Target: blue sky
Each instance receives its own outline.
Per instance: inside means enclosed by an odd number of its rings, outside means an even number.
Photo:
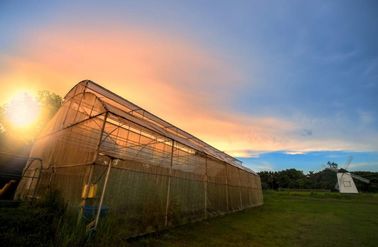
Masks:
[[[255,170],[297,168],[305,171],[318,170],[329,160],[343,164],[349,155],[353,156],[351,170],[378,170],[378,14],[378,1],[213,1],[82,1],[78,2],[60,1],[49,2],[35,1],[1,1],[0,6],[0,84],[2,93],[10,95],[19,88],[34,90],[47,89],[63,95],[80,79],[92,79],[201,138],[218,148],[241,158],[245,164]],[[1,104],[8,100],[4,95]]]
[[[363,170],[370,171],[378,171],[377,166],[378,154],[375,152],[360,152],[338,151],[319,151],[317,152],[311,152],[300,154],[288,154],[281,152],[274,152],[264,153],[255,158],[241,158],[242,161],[258,171],[271,171],[282,170],[290,168],[301,170],[306,173],[310,171],[318,171],[325,168],[328,161],[335,162],[342,168],[346,167],[346,164],[350,156],[352,158],[351,162],[347,169],[357,171]]]

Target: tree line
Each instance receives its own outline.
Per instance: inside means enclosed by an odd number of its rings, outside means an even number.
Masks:
[[[271,189],[275,190],[282,189],[306,189],[325,190],[334,191],[337,181],[336,174],[333,170],[326,169],[316,172],[310,171],[307,175],[302,171],[293,168],[280,171],[262,171],[258,173],[260,175],[262,187],[264,189]],[[370,180],[370,184],[366,184],[354,179],[354,181],[359,191],[366,192],[378,192],[378,172],[357,171],[353,171],[353,174],[355,174]],[[337,166],[337,164],[329,162],[328,164],[332,164]]]

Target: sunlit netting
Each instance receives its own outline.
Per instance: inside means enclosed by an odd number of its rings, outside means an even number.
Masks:
[[[216,149],[184,131],[172,125],[98,85],[90,81],[81,81],[66,96],[63,105],[35,142],[22,179],[16,193],[16,198],[39,198],[50,188],[60,190],[70,209],[79,213],[88,222],[94,221],[98,213],[107,212],[107,218],[113,218],[127,230],[129,237],[161,229],[170,226],[203,219],[259,205],[263,202],[260,179],[256,173],[242,166],[240,161]],[[87,212],[89,208],[93,214]]]

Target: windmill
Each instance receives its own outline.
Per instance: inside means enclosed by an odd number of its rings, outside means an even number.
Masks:
[[[341,193],[358,193],[358,191],[355,184],[353,179],[356,179],[367,184],[371,182],[369,180],[357,175],[347,171],[347,169],[350,165],[352,160],[352,156],[349,156],[349,157],[343,169],[338,169],[337,165],[333,163],[328,163],[329,167],[326,169],[328,169],[335,172],[337,176],[337,184],[335,185],[335,189],[336,189]]]

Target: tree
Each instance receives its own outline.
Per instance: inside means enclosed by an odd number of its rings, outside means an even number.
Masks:
[[[327,164],[329,167],[329,168],[338,169],[338,164],[333,162],[328,161]]]
[[[36,122],[26,128],[20,128],[14,125],[8,118],[7,111],[10,103],[0,106],[0,187],[10,180],[20,175],[22,170],[24,167],[32,145],[33,141],[47,123],[53,116],[62,104],[62,98],[57,94],[47,91],[39,91],[36,98],[40,109],[39,117]],[[12,177],[8,176],[12,173]]]
[[[9,120],[7,115],[7,111],[11,111],[10,103],[5,104],[0,107],[0,144],[3,149],[8,150],[12,146],[19,146],[30,145],[45,125],[53,116],[62,104],[62,97],[54,93],[45,90],[39,91],[36,97],[36,100],[39,106],[40,110],[38,114],[36,122],[29,126],[20,128],[21,127],[16,126]]]
[[[55,114],[62,104],[62,97],[54,93],[45,90],[38,92],[38,100],[40,103],[45,116],[43,120],[44,121],[51,119],[53,116]]]

